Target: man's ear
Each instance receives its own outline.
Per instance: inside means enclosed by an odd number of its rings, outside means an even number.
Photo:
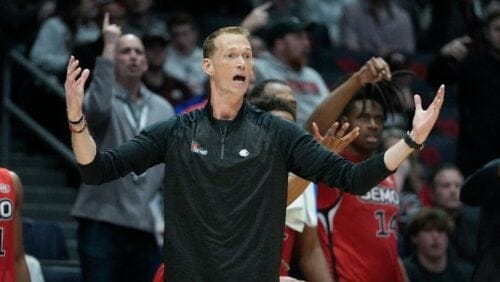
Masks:
[[[210,76],[213,75],[213,66],[211,60],[208,58],[204,58],[202,62],[202,66],[205,73]]]

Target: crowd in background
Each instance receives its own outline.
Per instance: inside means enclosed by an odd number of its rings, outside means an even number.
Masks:
[[[384,100],[380,109],[373,106],[373,114],[380,112],[383,119],[373,126],[375,144],[356,156],[347,148],[343,155],[354,161],[360,161],[399,140],[410,127],[414,105],[413,94],[420,92],[425,105],[440,84],[446,84],[447,94],[442,116],[435,130],[422,150],[416,152],[394,174],[394,184],[381,183],[381,186],[393,186],[398,195],[391,214],[380,214],[381,224],[388,224],[379,236],[392,236],[397,242],[396,256],[411,281],[470,281],[478,255],[476,247],[479,216],[477,209],[460,202],[460,190],[469,175],[500,155],[500,95],[500,2],[483,0],[305,0],[301,1],[285,0],[211,1],[207,10],[194,1],[114,0],[43,1],[25,0],[21,1],[1,1],[0,49],[4,56],[10,49],[18,50],[62,85],[66,75],[66,66],[71,54],[75,56],[83,67],[91,70],[91,83],[87,85],[91,98],[86,107],[100,109],[86,116],[99,145],[104,148],[124,142],[155,121],[203,107],[210,96],[207,76],[201,66],[203,55],[201,40],[216,28],[227,25],[241,25],[250,31],[254,60],[255,85],[272,78],[284,81],[291,89],[295,100],[297,124],[311,130],[315,112],[341,86],[345,87],[349,76],[367,66],[370,58],[383,59],[392,76],[388,79],[401,103],[394,112]],[[156,224],[155,207],[148,202],[162,189],[153,170],[140,175],[134,175],[97,196],[82,187],[72,215],[79,219],[80,226],[97,228],[79,232],[80,261],[88,273],[95,270],[106,271],[95,257],[122,255],[119,251],[93,254],[100,246],[88,247],[96,234],[110,236],[111,242],[115,233],[128,233],[131,249],[150,250],[148,270],[151,278],[160,262]],[[57,112],[64,109],[61,101],[56,101],[47,108],[33,107],[33,101],[42,101],[44,89],[19,84],[15,90],[41,94],[30,102],[14,97],[33,114],[46,122],[58,138],[69,144],[66,122]],[[340,262],[335,261],[336,252],[328,250],[328,235],[324,234],[331,211],[322,196],[321,183],[314,194],[320,215],[317,227],[332,279],[339,279],[338,271],[349,273]],[[319,125],[319,132],[324,135],[331,123],[351,114],[348,109],[330,107],[337,115],[331,122]],[[373,82],[375,90],[366,89],[367,96],[388,91],[381,81]],[[133,194],[141,201],[116,200],[115,206],[126,205],[123,209],[110,207],[118,195],[124,199]],[[135,52],[120,63],[120,51],[125,46]],[[292,265],[289,274],[298,277],[305,276],[300,267]],[[89,207],[89,197],[101,197],[106,200]],[[137,187],[151,188],[151,194],[136,193]],[[113,224],[114,231],[98,225],[102,221]],[[128,103],[128,95],[137,95],[139,100]],[[136,35],[132,40],[119,39],[126,34]],[[109,118],[110,111],[121,113],[117,117]],[[129,242],[117,241],[114,248]],[[350,146],[366,146],[355,141]],[[109,88],[116,80],[116,88]],[[345,205],[351,201],[344,197]]]

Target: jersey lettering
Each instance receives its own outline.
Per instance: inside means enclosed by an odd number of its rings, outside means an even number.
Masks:
[[[376,232],[376,236],[385,238],[389,237],[392,232],[397,238],[397,214],[395,213],[390,217],[388,221],[386,221],[386,214],[384,210],[377,210],[374,212],[374,216],[378,221],[379,227],[377,231]]]
[[[399,205],[399,199],[398,192],[392,189],[386,189],[376,186],[369,191],[364,195],[363,196],[359,196],[359,199],[364,200],[362,201],[380,204],[384,204]]]
[[[13,204],[11,200],[7,199],[0,199],[0,220],[7,220],[12,218],[13,216]]]

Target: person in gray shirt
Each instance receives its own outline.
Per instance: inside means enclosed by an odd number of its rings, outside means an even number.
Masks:
[[[155,237],[154,218],[149,204],[161,189],[164,175],[164,165],[157,165],[142,173],[128,173],[123,177],[96,187],[82,184],[71,214],[78,219],[79,223],[77,238],[83,281],[151,281],[161,260],[161,254]],[[174,113],[172,106],[164,99],[148,90],[141,82],[142,75],[148,68],[143,44],[137,36],[130,34],[121,35],[121,27],[109,23],[109,15],[105,15],[103,30],[104,46],[102,56],[97,58],[93,77],[83,102],[86,121],[82,118],[70,121],[71,125],[87,124],[100,149],[108,149],[133,138],[143,128],[159,121],[172,117]]]

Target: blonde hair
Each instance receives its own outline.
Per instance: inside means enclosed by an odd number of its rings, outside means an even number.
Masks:
[[[238,34],[242,35],[247,38],[248,41],[249,39],[249,32],[245,29],[239,26],[231,26],[227,27],[223,27],[218,29],[210,34],[205,40],[203,44],[203,56],[204,58],[208,58],[215,53],[216,48],[214,42],[215,40],[219,35],[228,33],[229,34]]]

